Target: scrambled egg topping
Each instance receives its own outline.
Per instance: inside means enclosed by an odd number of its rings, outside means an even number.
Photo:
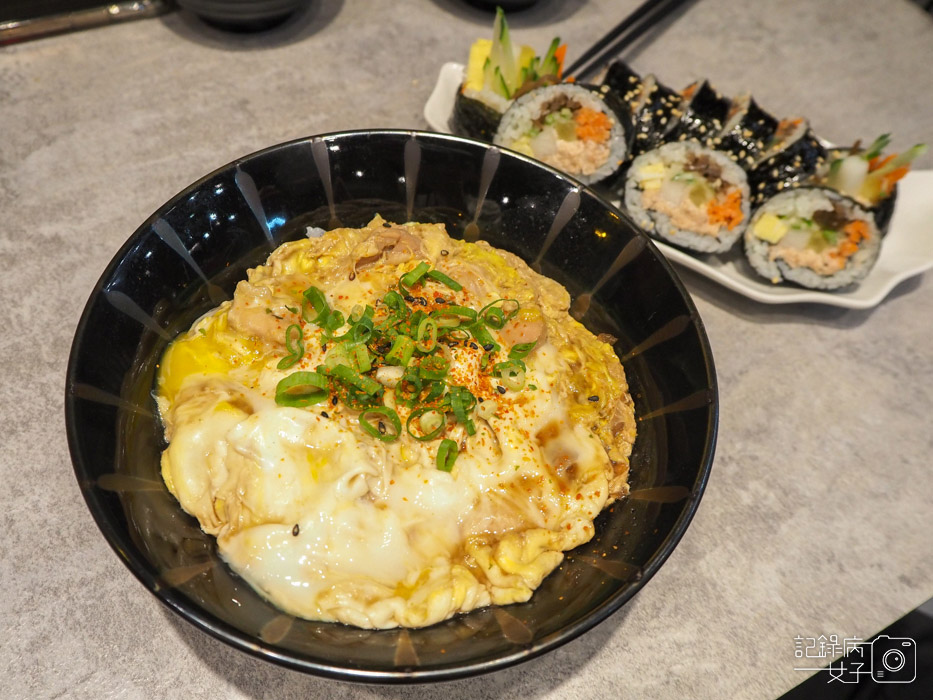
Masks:
[[[220,554],[233,569],[275,605],[295,616],[372,628],[429,625],[477,607],[526,601],[568,550],[592,538],[594,517],[610,502],[627,494],[628,459],[635,436],[634,414],[623,369],[613,350],[568,315],[569,295],[558,283],[532,272],[517,256],[488,246],[450,239],[440,224],[391,224],[377,217],[364,229],[337,229],[318,237],[284,244],[240,282],[232,299],[208,314],[169,346],[160,365],[156,396],[168,445],[162,456],[162,475],[169,489],[206,532],[216,536]],[[356,380],[375,379],[382,413],[368,413],[338,391],[332,376],[308,405],[283,400],[283,380],[299,371],[330,377],[337,340],[364,310],[385,327],[391,319],[385,296],[420,263],[441,274],[404,287],[405,312],[433,318],[454,306],[479,310],[491,303],[509,311],[485,329],[494,342],[481,345],[468,330],[442,326],[433,352],[447,368],[432,424],[409,416],[416,409],[404,401],[403,357],[391,365],[384,348],[371,348],[372,367],[356,365]],[[330,329],[304,293],[315,286],[333,315],[346,320],[346,326]],[[508,364],[513,348],[524,349],[522,377],[491,370]],[[449,413],[454,390],[469,399],[470,415]],[[443,424],[432,439],[416,439],[435,429],[443,413]],[[398,417],[400,428],[386,427],[390,413]]]

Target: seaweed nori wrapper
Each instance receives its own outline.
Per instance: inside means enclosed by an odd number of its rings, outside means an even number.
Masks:
[[[826,161],[827,150],[808,126],[799,131],[794,139],[782,143],[779,150],[766,156],[755,165],[748,174],[753,204],[758,204],[785,189],[796,187],[808,183]]]
[[[680,116],[679,108],[682,98],[678,92],[659,82],[653,75],[648,75],[643,82],[644,98],[633,119],[633,134],[631,150],[631,157],[633,158],[655,148],[665,141],[665,133]]]
[[[643,82],[641,76],[623,61],[618,60],[611,63],[601,85],[607,86],[618,95],[621,100],[628,106],[630,113],[634,114],[638,109],[642,101]]]
[[[777,131],[779,120],[761,108],[750,95],[737,101],[733,105],[733,113],[727,121],[716,145],[717,149],[731,153],[742,166],[748,168],[761,156],[766,146],[772,139]]]
[[[708,81],[705,80],[698,84],[694,83],[683,92],[690,94],[679,118],[665,135],[664,141],[671,141],[691,139],[712,147],[714,139],[720,132],[727,119],[732,101],[717,92]]]
[[[473,138],[492,143],[502,117],[501,113],[479,100],[464,95],[461,88],[456,94],[451,122],[451,126],[455,134]]]

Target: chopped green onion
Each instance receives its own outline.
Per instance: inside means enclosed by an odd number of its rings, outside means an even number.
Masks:
[[[419,374],[423,379],[432,380],[440,380],[445,378],[449,369],[449,362],[443,355],[431,355],[422,359],[419,368]]]
[[[445,285],[454,291],[461,291],[463,287],[459,283],[452,279],[441,271],[435,269],[428,272],[427,276]]]
[[[464,425],[469,435],[474,435],[476,431],[474,422],[468,418],[467,413],[476,402],[475,397],[467,390],[463,387],[451,387],[450,400],[455,419],[460,423]],[[464,405],[467,398],[473,402],[469,405]]]
[[[478,321],[467,327],[478,344],[484,347],[490,345],[493,347],[487,352],[495,352],[502,348],[495,340],[489,332],[483,323]]]
[[[418,373],[417,367],[408,367],[395,388],[396,401],[401,404],[407,407],[412,407],[418,402],[423,386],[422,380]]]
[[[292,324],[286,329],[285,340],[285,346],[289,354],[278,362],[277,368],[281,370],[288,369],[299,361],[304,353],[303,335],[301,326],[297,324]]]
[[[319,403],[327,398],[329,394],[327,378],[317,372],[294,372],[283,379],[276,385],[275,401],[277,405],[292,407],[302,407]]]
[[[303,292],[302,311],[302,317],[307,322],[319,325],[330,315],[330,308],[323,291],[313,285]],[[308,305],[312,308],[315,313],[315,317],[311,318],[307,312]]]
[[[464,324],[465,321],[471,323],[475,321],[477,317],[477,312],[472,308],[456,305],[450,305],[442,309],[437,309],[430,314],[436,321],[439,327],[449,328],[458,327]]]
[[[413,269],[401,277],[399,281],[399,287],[402,291],[406,291],[411,287],[418,283],[430,269],[430,265],[426,262],[422,261]]]
[[[377,406],[364,410],[359,417],[359,422],[364,431],[382,441],[393,441],[399,438],[401,433],[401,422],[397,413],[392,409],[385,406]],[[377,425],[373,425],[366,417],[370,415],[378,415],[383,417],[388,420],[395,432],[389,432],[384,421],[380,420]]]
[[[389,364],[403,366],[407,366],[414,352],[414,342],[409,336],[401,335],[397,335],[389,351],[385,356],[385,361]]]
[[[366,345],[360,344],[353,349],[352,355],[359,372],[364,373],[369,372],[372,368],[371,357]]]
[[[410,414],[406,424],[406,430],[413,438],[419,441],[429,441],[439,436],[446,426],[446,418],[443,412],[439,411],[432,407],[426,406],[417,409]],[[411,430],[412,422],[418,418],[418,424],[423,434],[417,435]]]
[[[524,360],[527,356],[534,348],[536,346],[536,342],[532,342],[528,343],[515,344],[510,350],[508,355],[510,359],[517,360]]]
[[[514,359],[506,362],[498,363],[494,365],[493,370],[494,375],[501,378],[503,385],[512,390],[517,391],[524,387],[526,376],[526,370],[524,364],[521,360]]]
[[[333,333],[344,325],[345,325],[345,319],[343,313],[338,310],[331,310],[323,321],[319,324],[327,337],[334,339]]]
[[[457,458],[459,451],[456,442],[450,439],[446,438],[441,441],[439,446],[436,461],[437,468],[442,471],[448,472],[452,471],[453,466]]]
[[[407,319],[410,312],[402,296],[396,290],[391,290],[384,295],[382,300],[385,305],[393,312],[391,316],[384,321],[380,323],[380,327],[384,329],[392,326]]]
[[[366,394],[373,396],[381,395],[384,390],[381,384],[372,378],[363,375],[346,365],[338,365],[331,370],[332,375],[340,381],[345,384],[359,389]]]
[[[435,349],[437,342],[437,323],[434,318],[426,317],[419,322],[415,335],[415,346],[418,351],[424,353],[430,353]]]
[[[514,299],[502,299],[500,298],[488,304],[480,310],[479,316],[486,325],[497,330],[503,328],[506,323],[517,314],[520,308],[519,302]],[[496,306],[501,303],[502,307]],[[502,308],[508,305],[508,308]]]
[[[429,404],[444,395],[444,393],[447,388],[446,382],[442,381],[431,381],[429,384],[429,390],[427,394],[423,399],[425,404]]]
[[[364,392],[357,388],[351,385],[340,385],[339,397],[349,408],[360,411],[381,405],[381,398]]]

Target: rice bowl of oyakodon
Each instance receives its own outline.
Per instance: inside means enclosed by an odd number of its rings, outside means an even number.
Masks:
[[[642,233],[609,204],[572,180],[529,159],[463,138],[384,130],[327,135],[272,147],[215,171],[172,199],[137,230],[101,277],[78,328],[69,367],[66,415],[76,475],[99,528],[145,587],[191,623],[236,648],[300,670],[352,680],[398,682],[448,679],[502,668],[550,650],[603,620],[639,590],[669,555],[695,511],[711,465],[717,418],[715,376],[702,323],[675,275]],[[103,327],[114,340],[101,349]]]

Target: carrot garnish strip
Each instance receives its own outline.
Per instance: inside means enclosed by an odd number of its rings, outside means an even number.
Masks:
[[[612,124],[608,116],[604,113],[589,108],[583,107],[574,112],[574,120],[576,124],[575,132],[578,139],[585,140],[603,142],[608,140]]]
[[[869,172],[874,171],[879,169],[895,158],[897,154],[892,154],[882,159],[881,156],[877,156],[869,161]]]
[[[557,76],[559,80],[562,76],[563,69],[567,48],[567,44],[560,45],[555,51],[554,55],[558,65]]]
[[[738,190],[732,190],[721,203],[714,199],[707,204],[707,214],[709,222],[713,224],[724,224],[729,231],[733,230],[743,219],[744,215],[741,208],[742,201],[741,192]]]

